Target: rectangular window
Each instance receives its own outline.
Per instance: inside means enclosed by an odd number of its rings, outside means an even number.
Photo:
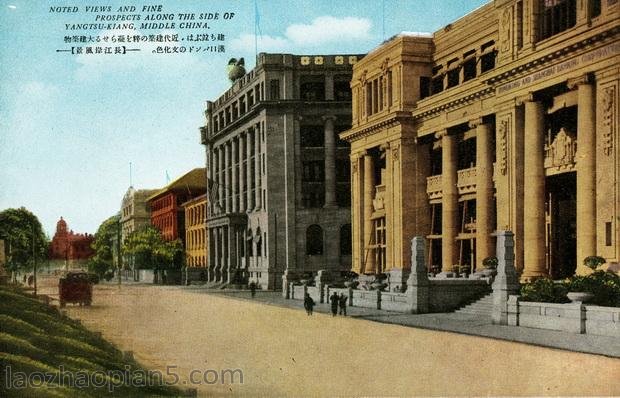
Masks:
[[[605,225],[605,245],[608,246],[612,246],[612,223],[610,222],[606,222]]]
[[[541,11],[539,22],[540,26],[540,40],[543,40],[553,36],[575,26],[576,22],[576,0],[539,0],[538,6],[540,7]]]
[[[443,91],[444,83],[444,75],[440,75],[435,77],[432,79],[432,94],[435,94],[440,93]]]
[[[323,126],[319,125],[314,126],[310,125],[305,126],[300,126],[300,143],[301,147],[324,147],[324,131]]]
[[[423,99],[429,96],[430,96],[430,88],[431,82],[429,77],[424,76],[420,76],[419,80],[420,88],[420,99]]]
[[[278,79],[274,79],[270,81],[270,98],[271,100],[275,100],[280,99],[280,86],[279,81]]]
[[[334,99],[337,101],[351,101],[352,97],[352,92],[350,87],[349,76],[336,76],[334,79]]]
[[[463,80],[464,82],[475,78],[476,76],[476,60],[475,56],[472,56],[463,63]]]
[[[516,4],[516,45],[519,50],[523,47],[523,27],[524,23],[523,16],[523,1],[519,0]]]

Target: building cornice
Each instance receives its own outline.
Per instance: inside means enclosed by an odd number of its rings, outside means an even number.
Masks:
[[[492,74],[487,78],[481,81],[489,86],[529,71],[539,66],[552,61],[556,61],[565,56],[604,40],[615,35],[620,32],[620,27],[617,26],[592,36],[578,41],[570,45],[564,46],[554,51],[549,52],[540,57],[523,62],[516,61],[509,64],[504,67],[500,67],[498,72]]]
[[[340,134],[341,139],[351,142],[371,135],[377,130],[413,122],[413,118],[410,112],[404,111],[399,111],[388,114],[384,117],[365,124],[360,128],[353,128],[350,130],[344,132]]]

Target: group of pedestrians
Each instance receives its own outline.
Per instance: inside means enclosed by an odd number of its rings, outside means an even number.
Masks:
[[[342,292],[339,296],[335,291],[329,299],[331,306],[331,311],[333,316],[336,316],[338,314],[346,316],[347,314],[346,308],[347,306],[348,297]],[[309,316],[313,314],[313,308],[315,303],[308,293],[306,293],[304,299],[304,307],[306,311]]]

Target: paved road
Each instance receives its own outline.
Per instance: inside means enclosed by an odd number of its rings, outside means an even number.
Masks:
[[[69,315],[82,320],[86,326],[99,331],[123,350],[132,350],[139,361],[149,368],[165,370],[167,366],[178,366],[174,370],[187,388],[191,370],[209,371],[209,382],[215,378],[210,370],[243,369],[244,384],[195,385],[200,395],[292,395],[296,396],[411,395],[620,395],[620,360],[453,333],[424,330],[319,314],[309,317],[302,311],[231,298],[223,295],[200,294],[178,287],[127,285],[100,285],[96,287],[93,307],[68,307]]]

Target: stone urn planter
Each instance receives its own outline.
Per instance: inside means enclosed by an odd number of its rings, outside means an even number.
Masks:
[[[385,283],[380,281],[376,281],[371,283],[371,287],[375,290],[379,290],[381,291],[387,287],[387,283]]]
[[[359,282],[357,281],[348,280],[344,282],[344,286],[347,288],[356,288]]]
[[[574,303],[576,302],[580,302],[585,303],[592,299],[595,296],[591,293],[587,292],[569,292],[566,297]]]

